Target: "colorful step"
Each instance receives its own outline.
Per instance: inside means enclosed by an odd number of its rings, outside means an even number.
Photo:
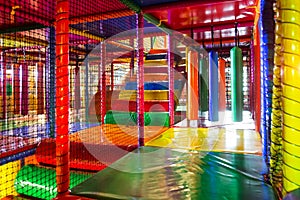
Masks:
[[[105,116],[104,123],[106,124],[110,124],[129,125],[133,125],[133,126],[137,124],[137,113],[135,112],[131,112],[113,111],[108,111]],[[144,122],[145,126],[160,126],[169,127],[169,114],[166,112],[145,112],[144,115]]]
[[[147,112],[168,112],[169,108],[169,100],[147,100],[145,101],[144,102],[144,111]],[[112,103],[111,109],[115,111],[122,111],[133,112],[137,112],[137,103],[136,101],[120,100],[114,100]],[[174,111],[179,103],[175,101],[174,105],[175,105]]]
[[[157,82],[145,82],[144,85],[144,90],[168,90],[169,88],[169,82],[167,81],[161,81]],[[125,90],[136,90],[137,88],[137,82],[127,82],[125,86]],[[179,80],[175,80],[174,83],[174,89],[181,90],[182,90],[183,84],[184,86],[184,81]]]
[[[163,65],[161,66],[144,66],[144,73],[168,73],[169,68],[168,67],[167,65]],[[185,71],[186,67],[185,69],[185,66],[182,66],[174,68],[176,70],[174,71],[180,72]]]
[[[18,173],[15,180],[14,185],[16,191],[20,194],[32,197],[43,199],[54,199],[57,195],[56,172],[54,169],[50,169],[46,168],[38,167],[34,165],[27,165],[23,167]],[[83,174],[71,172],[70,175],[70,189],[91,177],[91,175],[87,174]]]
[[[162,81],[167,81],[169,79],[169,75],[166,73],[146,73],[148,74],[144,74],[144,80],[145,82]],[[178,73],[175,72],[174,75],[174,80],[176,80],[180,79],[184,80],[186,79],[184,75],[185,74],[180,73],[176,72]],[[135,82],[137,81],[137,77],[135,76],[133,76],[129,78],[129,81]]]
[[[144,93],[144,100],[168,100],[169,98],[169,91],[167,90],[145,90]],[[135,90],[122,90],[119,95],[119,99],[124,100],[136,101],[137,97],[137,91]],[[178,91],[180,90],[175,90],[174,95],[175,100],[178,101],[180,92]]]

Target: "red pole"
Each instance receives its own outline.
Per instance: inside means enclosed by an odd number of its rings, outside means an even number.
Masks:
[[[140,146],[144,146],[145,141],[144,140],[144,48],[143,41],[144,37],[143,33],[144,23],[144,19],[142,14],[136,14],[137,37],[137,112],[138,118],[137,122],[138,126],[138,145]]]
[[[225,71],[225,67],[226,63],[225,59],[221,58],[220,57],[218,61],[220,77],[219,88],[219,110],[221,111],[225,111],[226,109],[226,88],[225,84],[226,82]]]
[[[130,76],[131,78],[134,74],[134,60],[135,54],[134,49],[131,53],[130,66]],[[134,47],[134,40],[132,39],[130,39],[130,46],[133,47]]]
[[[260,85],[260,79],[261,81],[260,74],[260,44],[259,29],[258,24],[257,22],[255,27],[254,34],[254,39],[255,37],[254,44],[254,56],[257,59],[253,60],[253,61],[255,65],[254,74],[255,72],[255,84],[254,82],[255,88],[255,92],[254,90],[255,96],[255,127],[257,132],[260,132],[261,114],[261,110]]]
[[[56,6],[56,114],[56,157],[56,173],[57,191],[59,195],[61,195],[68,192],[70,180],[69,157],[69,89],[68,85],[69,79],[69,71],[68,67],[69,63],[69,4],[68,0],[56,0],[57,5]]]
[[[40,61],[37,65],[38,76],[37,83],[37,99],[38,103],[37,108],[37,114],[44,114],[44,64],[41,62]]]
[[[20,114],[20,94],[21,96],[20,91],[20,65],[18,64],[14,64],[13,66],[14,76],[13,80],[14,96],[14,114]]]
[[[115,90],[114,89],[114,65],[112,61],[111,66],[111,91]]]
[[[250,90],[249,88],[250,96],[250,111],[252,115],[253,120],[254,118],[254,109],[255,111],[254,104],[254,99],[255,95],[254,91],[255,81],[254,67],[255,69],[254,60],[254,47],[253,40],[251,40],[250,47],[250,60],[249,58],[250,66],[249,64],[250,68]]]
[[[6,53],[2,52],[2,56],[1,56],[3,68],[3,97],[2,95],[3,101],[3,116],[2,114],[3,119],[6,119],[7,117],[7,108],[6,93],[6,59],[5,54]]]
[[[28,92],[29,83],[28,76],[28,65],[24,62],[22,65],[22,91],[21,108],[21,114],[24,115],[28,115],[28,99],[29,101]]]
[[[78,112],[81,107],[80,92],[80,71],[78,58],[76,61],[75,74],[74,93],[74,97],[75,95],[74,99],[75,103],[74,103],[75,105],[74,106],[76,111]]]
[[[100,79],[101,97],[100,107],[101,113],[101,123],[104,124],[104,119],[106,112],[106,72],[105,68],[106,64],[106,47],[104,42],[102,42],[101,45],[101,62],[100,71],[100,75],[101,81]]]
[[[169,113],[170,127],[173,127],[174,125],[174,107],[175,109],[174,100],[174,52],[174,41],[172,36],[170,35],[167,36],[168,42],[168,63],[169,81]]]

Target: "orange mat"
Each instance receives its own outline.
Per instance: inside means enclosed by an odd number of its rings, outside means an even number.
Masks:
[[[70,141],[74,141],[95,144],[110,144],[124,146],[130,146],[138,144],[138,126],[131,126],[111,124],[102,124],[104,125],[94,127],[79,131],[74,134],[70,135]],[[167,130],[167,127],[156,126],[148,126],[144,128],[144,138],[145,142],[147,142],[154,138],[158,136],[163,132]]]

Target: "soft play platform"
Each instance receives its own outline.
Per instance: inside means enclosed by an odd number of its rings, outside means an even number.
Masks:
[[[149,147],[145,147],[127,155],[109,167],[103,170],[72,189],[71,193],[75,195],[99,199],[203,199],[207,200],[214,199],[247,200],[260,199],[264,199],[268,200],[277,199],[271,186],[265,183],[262,176],[266,167],[261,156],[230,153],[211,152],[207,153],[193,150],[191,151],[165,148]]]

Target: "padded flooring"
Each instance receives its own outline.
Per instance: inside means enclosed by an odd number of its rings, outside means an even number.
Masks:
[[[80,196],[99,199],[172,199],[176,200],[181,199],[196,199],[217,200],[221,199],[240,200],[266,199],[267,200],[277,199],[271,186],[265,183],[262,176],[266,168],[261,156],[248,154],[216,152],[207,152],[192,150],[152,147],[144,147],[128,154],[107,168],[101,171],[72,189],[71,194]]]

